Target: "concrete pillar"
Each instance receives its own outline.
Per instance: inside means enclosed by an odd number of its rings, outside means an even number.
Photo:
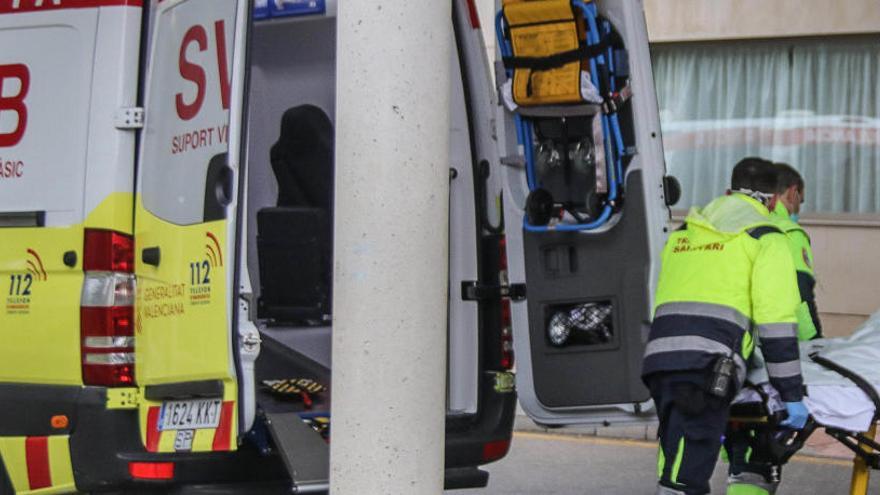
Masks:
[[[336,97],[336,173],[331,472],[331,494],[433,494],[442,492],[444,459],[448,237],[449,99],[451,34],[451,2],[438,1],[386,0],[375,1],[350,0],[339,2],[338,23]]]

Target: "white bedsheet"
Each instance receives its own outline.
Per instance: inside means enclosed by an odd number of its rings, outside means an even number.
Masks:
[[[813,362],[808,356],[814,352],[854,372],[873,384],[875,389],[880,390],[880,310],[870,317],[851,336],[844,338],[822,339],[801,343],[802,370],[808,394],[804,401],[812,416],[821,424],[851,431],[867,431],[874,413],[875,406],[868,396],[850,380]],[[761,385],[771,398],[771,407],[776,411],[784,408],[777,393],[769,386],[766,372],[761,362],[760,352],[756,352],[756,368],[749,372],[749,381]],[[737,398],[736,402],[761,401],[758,395],[754,390],[744,389]]]

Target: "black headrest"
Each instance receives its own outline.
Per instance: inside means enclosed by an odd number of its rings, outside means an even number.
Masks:
[[[333,176],[333,141],[334,135],[333,126],[327,114],[316,105],[301,105],[287,110],[282,117],[279,140],[271,147],[270,158],[279,187],[278,206],[303,206],[330,209],[332,202]]]
[[[291,108],[284,112],[282,119],[280,136],[278,144],[283,143],[291,149],[300,152],[309,152],[316,146],[322,148],[331,148],[333,143],[333,126],[327,114],[317,106],[308,104]]]

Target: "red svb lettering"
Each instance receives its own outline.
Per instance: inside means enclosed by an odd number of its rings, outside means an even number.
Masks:
[[[179,70],[182,77],[196,85],[196,97],[191,103],[185,103],[183,93],[177,93],[175,102],[178,116],[183,120],[190,120],[197,115],[204,101],[206,77],[204,69],[200,65],[190,62],[186,57],[187,50],[191,43],[196,43],[200,52],[207,50],[207,34],[202,26],[197,25],[190,28],[186,33],[180,48],[179,57]]]
[[[205,52],[208,48],[208,35],[206,29],[200,25],[194,25],[187,30],[180,46],[178,64],[181,77],[196,85],[196,95],[190,103],[185,100],[183,93],[176,93],[175,98],[175,105],[178,116],[183,120],[187,121],[193,119],[199,112],[204,102],[206,90],[206,73],[203,67],[187,58],[187,51],[192,44],[196,44],[198,52]],[[222,109],[229,110],[230,85],[227,61],[226,38],[224,29],[225,21],[219,20],[214,23],[215,52],[216,56],[219,88]]]
[[[27,66],[20,64],[0,65],[0,116],[13,111],[16,115],[16,125],[11,131],[5,132],[0,128],[0,147],[11,147],[19,143],[24,135],[27,123],[27,108],[24,101],[28,93],[30,84],[30,74]],[[6,94],[3,89],[10,87],[9,80],[16,80],[18,88],[14,94]]]

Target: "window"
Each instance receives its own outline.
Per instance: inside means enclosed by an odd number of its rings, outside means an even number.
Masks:
[[[653,45],[652,53],[668,172],[681,180],[683,195],[676,208],[704,205],[727,188],[733,165],[744,156],[758,156],[787,163],[798,169],[806,181],[805,213],[880,215],[880,45],[875,38],[842,38],[844,39],[747,41]]]
[[[192,225],[222,218],[224,207],[217,202],[219,188],[228,182],[221,179],[225,176],[229,135],[230,79],[233,53],[237,2],[233,0],[191,0],[187,2],[168,3],[158,8],[151,36],[152,42],[147,76],[145,129],[142,134],[142,153],[140,163],[140,190],[145,208],[160,219],[179,225]]]

